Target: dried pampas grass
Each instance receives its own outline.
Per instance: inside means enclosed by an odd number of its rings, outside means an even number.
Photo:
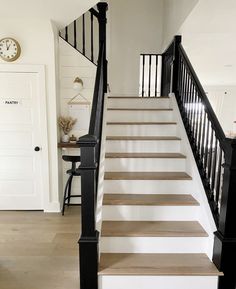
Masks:
[[[72,129],[77,120],[78,119],[74,119],[71,117],[66,117],[60,116],[58,120],[58,122],[59,126],[64,133],[64,134],[68,134]]]

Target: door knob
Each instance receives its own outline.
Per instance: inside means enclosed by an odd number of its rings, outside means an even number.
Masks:
[[[40,151],[40,147],[37,146],[33,149],[37,152]]]

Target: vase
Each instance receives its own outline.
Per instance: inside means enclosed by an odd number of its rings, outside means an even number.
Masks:
[[[64,143],[68,143],[70,139],[69,135],[65,134],[62,136],[62,142]]]

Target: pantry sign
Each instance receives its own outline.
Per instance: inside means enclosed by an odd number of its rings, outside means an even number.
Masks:
[[[22,104],[21,100],[11,99],[2,99],[1,101],[2,105],[12,106],[21,105]]]

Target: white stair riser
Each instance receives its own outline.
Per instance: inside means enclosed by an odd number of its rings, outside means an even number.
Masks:
[[[132,98],[116,98],[118,99],[112,98],[113,99],[108,98],[108,106],[106,107],[113,108],[157,108],[161,108],[159,109],[166,108],[170,108],[170,100],[168,99],[148,98],[150,99],[137,98],[139,99],[135,98],[131,99]]]
[[[99,289],[119,289],[124,288],[147,289],[217,289],[218,277],[212,276],[127,276],[122,275],[118,276],[99,276]]]
[[[106,128],[106,135],[109,136],[176,136],[176,125],[107,125]]]
[[[101,237],[100,249],[102,253],[205,253],[207,249],[207,245],[208,237]]]
[[[198,206],[135,206],[113,205],[104,205],[102,214],[103,220],[118,221],[194,221],[197,219],[199,208]]]
[[[106,171],[137,171],[141,172],[150,171],[156,172],[161,171],[173,171],[178,172],[185,171],[186,165],[186,160],[184,159],[170,159],[152,158],[154,159],[148,158],[114,158],[116,159],[107,158],[105,161],[105,167]]]
[[[191,194],[194,190],[192,181],[177,181],[171,180],[173,181],[163,180],[105,180],[104,185],[104,193],[116,193],[120,194],[124,193],[131,194]]]
[[[107,121],[117,122],[118,121],[136,121],[145,122],[143,121],[156,122],[160,121],[164,122],[173,121],[173,115],[172,111],[129,111],[115,110],[109,111],[108,109],[107,114]]]
[[[150,152],[159,153],[164,152],[162,153],[176,152],[180,152],[181,143],[177,140],[178,141],[122,141],[124,140],[118,141],[113,141],[107,140],[106,143],[106,152]]]

